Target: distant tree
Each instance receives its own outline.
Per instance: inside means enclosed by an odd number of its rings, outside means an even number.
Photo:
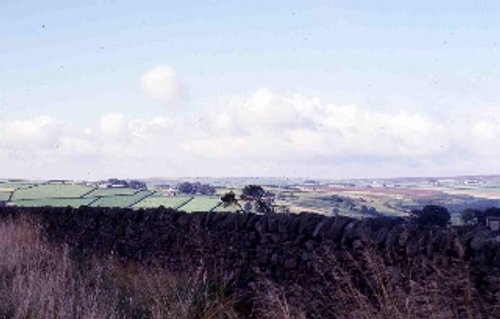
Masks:
[[[196,185],[193,184],[189,182],[184,182],[180,184],[179,184],[177,188],[180,193],[189,194],[195,194],[196,192]]]
[[[253,209],[252,203],[248,201],[248,202],[245,203],[243,207],[244,211],[247,212],[251,212]]]
[[[221,200],[225,205],[236,204],[237,202],[236,196],[234,192],[230,191],[228,192],[226,192],[221,198]]]
[[[370,206],[371,207],[365,206],[367,205],[362,205],[361,208],[361,213],[367,215],[374,216],[378,216],[380,215],[376,210],[375,208]]]
[[[131,188],[136,189],[145,189],[147,187],[145,183],[141,181],[135,180],[131,180],[128,182],[128,186]]]
[[[273,212],[274,212],[274,210],[272,204],[268,202],[261,199],[258,199],[256,202],[256,208],[257,212],[265,214],[269,214]]]
[[[472,209],[468,208],[468,209],[463,210],[460,215],[460,217],[463,223],[465,224],[472,225],[477,223],[477,219],[480,215],[482,212],[476,209]]]
[[[333,208],[333,209],[332,211],[334,216],[337,217],[339,216],[340,210],[339,208]]]
[[[216,190],[212,185],[208,184],[199,184],[198,187],[197,192],[202,195],[211,195],[215,194]]]
[[[450,222],[451,217],[450,214],[446,208],[441,206],[435,205],[427,205],[421,210],[416,210],[412,211],[412,214],[416,223],[422,225],[432,225],[443,226],[441,227],[447,226]]]
[[[267,195],[267,193],[263,188],[262,186],[256,185],[247,185],[243,188],[241,198],[244,199],[257,200]]]
[[[208,184],[202,184],[198,182],[194,183],[187,182],[183,182],[177,186],[177,188],[180,193],[189,194],[211,195],[215,194],[216,190],[215,189],[212,185]]]

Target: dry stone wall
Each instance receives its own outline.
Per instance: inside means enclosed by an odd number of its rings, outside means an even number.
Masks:
[[[99,208],[25,208],[3,207],[0,211],[0,217],[32,216],[41,220],[45,232],[50,240],[67,244],[84,257],[90,254],[106,255],[112,252],[121,259],[145,262],[153,261],[174,270],[201,267],[218,271],[230,271],[236,274],[241,285],[251,285],[256,278],[262,276],[279,283],[298,283],[303,286],[322,285],[322,279],[315,276],[320,268],[334,267],[326,261],[328,256],[333,256],[336,261],[352,262],[358,268],[351,275],[364,267],[363,253],[370,252],[381,257],[385,269],[396,283],[412,267],[422,269],[423,276],[432,271],[465,265],[473,275],[478,289],[496,295],[500,294],[500,235],[478,227],[449,228],[425,227],[404,223],[398,219],[380,218],[360,221],[345,217],[327,217],[315,214],[279,214],[265,215],[203,212],[190,214],[164,208],[143,210]]]

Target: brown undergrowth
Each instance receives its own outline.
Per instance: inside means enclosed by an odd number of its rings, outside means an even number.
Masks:
[[[334,318],[357,319],[412,319],[427,318],[432,319],[465,318],[469,319],[488,318],[500,318],[500,296],[486,296],[475,288],[468,266],[463,260],[452,260],[443,265],[439,259],[433,260],[418,258],[401,261],[398,266],[391,264],[387,257],[365,249],[355,252],[339,251],[335,252],[327,251],[317,252],[315,268],[309,270],[308,275],[314,278],[321,278],[315,282],[308,282],[306,286],[302,282],[280,285],[267,280],[261,281],[258,290],[266,293],[256,294],[256,308],[259,312],[257,317],[266,318]]]
[[[450,258],[440,259],[415,258],[395,261],[396,256],[383,256],[369,249],[350,251],[333,251],[327,247],[316,251],[314,267],[304,273],[302,279],[293,282],[285,281],[277,283],[264,275],[256,275],[250,285],[233,287],[231,275],[209,277],[204,269],[189,269],[173,272],[158,266],[119,261],[115,256],[89,258],[83,261],[74,257],[68,247],[56,245],[45,241],[42,230],[37,221],[19,218],[0,221],[0,318],[248,318],[298,319],[309,318],[415,319],[420,318],[442,319],[447,318],[499,318],[500,310],[492,296],[489,300],[476,290],[467,265],[463,260]]]
[[[156,267],[120,263],[114,257],[94,259],[84,262],[75,262],[67,247],[56,247],[46,242],[37,223],[27,220],[11,220],[0,223],[0,318],[222,318],[237,318],[234,308],[235,301],[226,295],[224,285],[218,285],[208,281],[202,269],[183,273],[172,273]]]

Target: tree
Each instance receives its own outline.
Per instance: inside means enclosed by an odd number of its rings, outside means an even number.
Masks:
[[[260,199],[256,201],[256,211],[264,214],[269,214],[273,212],[274,210],[272,204],[261,199]]]
[[[196,192],[196,186],[189,182],[184,182],[180,184],[179,183],[178,190],[180,193],[189,194],[195,194]]]
[[[237,201],[235,193],[231,191],[228,192],[227,192],[221,197],[221,201],[226,205],[234,204],[238,202]]]
[[[215,194],[216,190],[212,185],[208,184],[199,184],[198,187],[197,192],[202,195],[211,195]]]
[[[483,211],[478,212],[476,215],[478,224],[486,225],[487,219],[489,217],[500,217],[500,208],[494,207],[490,207]]]
[[[136,189],[143,189],[147,188],[147,187],[146,183],[141,181],[135,180],[131,180],[128,182],[128,186],[131,188]]]
[[[247,185],[243,188],[241,198],[244,199],[258,200],[267,195],[267,193],[263,188],[262,186],[256,185]]]
[[[202,184],[198,182],[194,183],[186,182],[180,183],[177,187],[180,193],[190,194],[211,195],[215,194],[216,190],[215,189],[212,185],[208,184]]]
[[[469,208],[464,210],[463,210],[460,215],[460,217],[463,223],[465,224],[472,225],[477,223],[477,219],[481,213],[481,211],[475,209],[471,209]]]
[[[443,227],[449,225],[451,217],[450,214],[446,208],[441,206],[435,205],[426,205],[422,210],[418,210],[412,211],[412,214],[416,223],[422,225],[435,225]]]
[[[253,208],[252,203],[248,201],[248,202],[245,203],[243,207],[244,211],[247,212],[252,212]]]

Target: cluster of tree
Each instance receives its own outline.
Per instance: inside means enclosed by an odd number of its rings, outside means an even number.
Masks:
[[[427,205],[421,210],[413,210],[411,213],[413,221],[418,224],[423,225],[435,225],[444,227],[450,224],[451,216],[447,209],[444,207],[436,205]]]
[[[262,186],[254,185],[246,185],[243,189],[241,194],[240,199],[246,201],[242,209],[246,212],[257,212],[267,214],[274,212],[274,208],[273,206],[272,199],[274,195],[271,192],[264,190]],[[221,196],[221,200],[225,205],[236,204],[239,202],[234,192],[230,191]]]
[[[247,202],[244,207],[245,211],[254,211],[265,214],[273,213],[274,211],[273,202],[274,194],[271,192],[265,190],[262,186],[256,185],[247,185],[242,189],[242,193],[240,197],[242,200],[246,200]]]
[[[262,186],[256,185],[246,185],[242,190],[241,199],[244,200],[257,200],[261,199],[265,197],[273,197],[274,195],[273,193],[265,190]]]
[[[184,182],[180,184],[179,184],[177,188],[180,193],[189,194],[196,195],[194,194],[205,195],[212,195],[216,193],[216,188],[209,184],[202,184],[198,182],[192,183],[188,182]]]
[[[135,189],[143,189],[147,188],[147,187],[146,183],[141,181],[135,180],[132,180],[128,181],[128,187]]]
[[[464,224],[471,225],[475,225],[480,224],[485,225],[486,223],[486,218],[489,217],[500,217],[500,208],[493,207],[485,210],[473,209],[466,209],[462,211],[461,215],[461,219]]]

